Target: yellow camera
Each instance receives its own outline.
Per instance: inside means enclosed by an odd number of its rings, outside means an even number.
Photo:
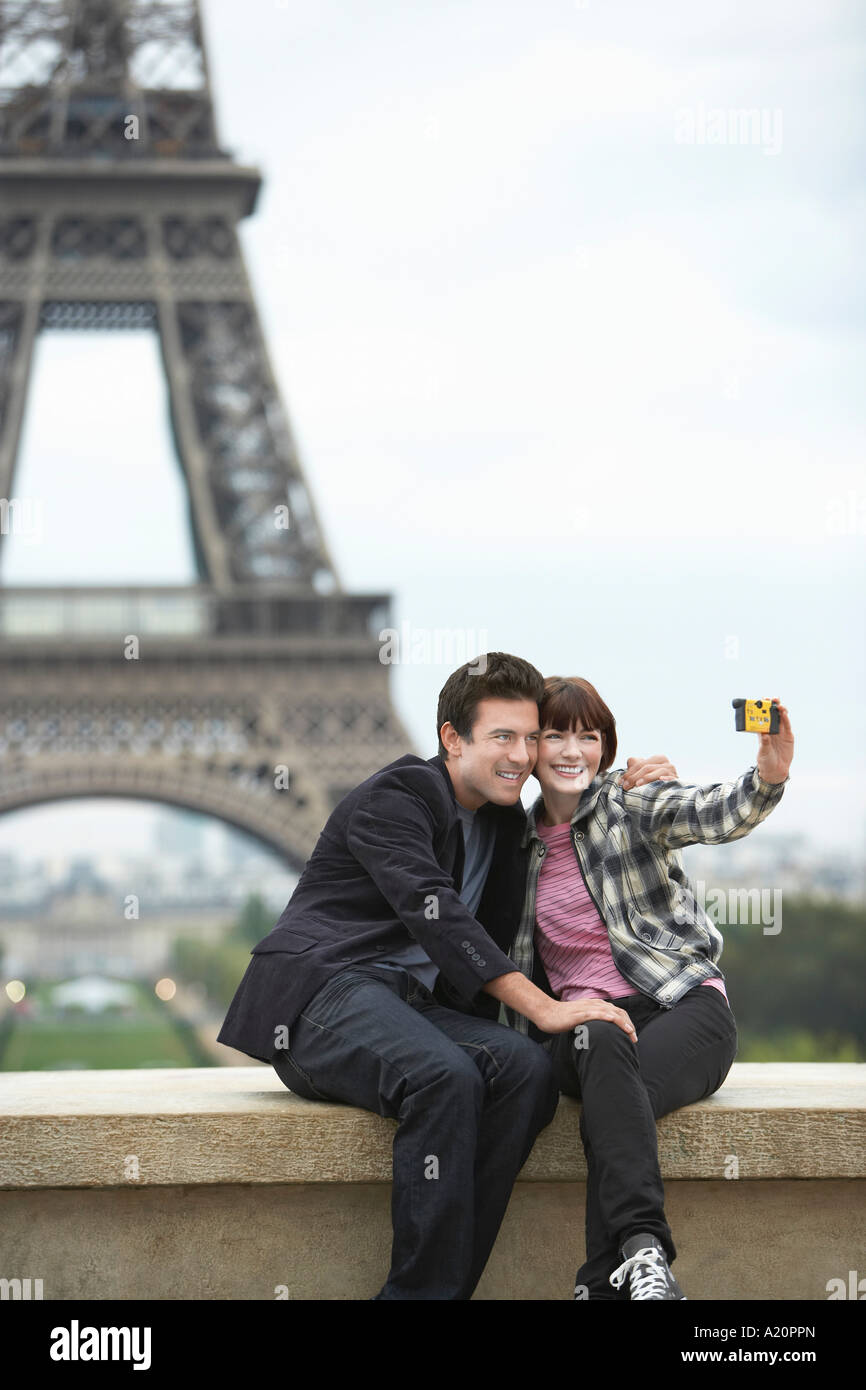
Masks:
[[[737,731],[776,734],[779,730],[779,707],[775,700],[764,699],[758,700],[734,699],[732,703],[735,713],[735,726]]]

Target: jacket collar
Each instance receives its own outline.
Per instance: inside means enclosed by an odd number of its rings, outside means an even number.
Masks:
[[[609,769],[606,773],[597,775],[583,792],[570,822],[572,826],[584,819],[595,811],[598,800],[604,787],[613,780],[619,777],[623,769]],[[543,798],[540,794],[526,814],[526,827],[521,843],[521,848],[526,848],[532,840],[541,841],[537,829],[537,822],[543,811]]]
[[[522,804],[519,800],[514,806],[498,806],[490,802],[484,802],[476,814],[487,816],[518,818],[522,826],[526,813]],[[442,776],[447,786],[456,817],[457,811],[457,801],[452,780],[446,766],[445,760],[438,754],[427,760],[430,766],[435,766]]]
[[[427,760],[428,764],[435,767],[439,772],[443,778],[448,789],[451,800],[456,809],[456,798],[452,781],[444,759],[438,754]]]

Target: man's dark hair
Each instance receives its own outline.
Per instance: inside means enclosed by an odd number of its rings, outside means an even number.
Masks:
[[[527,661],[506,653],[494,652],[478,657],[462,666],[449,677],[439,694],[437,713],[437,738],[443,725],[448,721],[461,737],[470,741],[478,705],[483,699],[503,699],[540,701],[544,692],[544,680],[539,671]],[[447,753],[439,737],[438,748],[440,756],[447,758]]]

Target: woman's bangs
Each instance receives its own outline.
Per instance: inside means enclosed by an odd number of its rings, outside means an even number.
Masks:
[[[609,716],[598,700],[572,681],[560,681],[544,695],[539,705],[540,727],[554,729],[560,732],[575,731],[579,725],[586,729],[604,729]]]

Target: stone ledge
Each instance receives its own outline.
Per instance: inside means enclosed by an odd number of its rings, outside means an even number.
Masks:
[[[381,1288],[389,1265],[391,1245],[391,1189],[386,1183],[264,1185],[0,1191],[0,1275],[43,1279],[45,1300],[275,1300],[367,1300]],[[866,1180],[730,1181],[670,1182],[665,1190],[665,1209],[678,1249],[674,1270],[689,1300],[827,1300],[827,1281],[863,1269],[862,1253],[866,1245]],[[585,1184],[518,1181],[488,1266],[475,1293],[476,1300],[572,1300],[575,1272],[583,1259]],[[274,1327],[297,1329],[289,1307]]]
[[[250,1067],[71,1072],[0,1073],[0,1189],[356,1183],[387,1183],[391,1177],[391,1144],[396,1123],[349,1106],[310,1102],[288,1092],[270,1067]],[[732,1155],[741,1179],[854,1179],[866,1175],[866,1064],[735,1064],[719,1093],[664,1117],[657,1126],[663,1179],[725,1179]],[[586,1178],[578,1127],[579,1104],[563,1096],[554,1122],[541,1134],[519,1181],[568,1184]]]

